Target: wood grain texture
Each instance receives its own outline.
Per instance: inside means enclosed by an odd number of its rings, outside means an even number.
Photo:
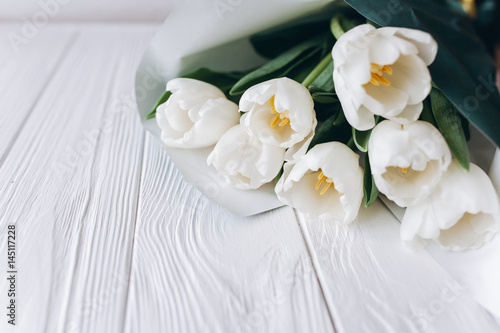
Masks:
[[[31,115],[31,112],[60,61],[71,43],[71,37],[74,33],[74,27],[67,27],[66,31],[62,33],[55,29],[51,28],[41,32],[38,38],[33,38],[16,54],[5,38],[1,45],[2,53],[0,71],[0,92],[0,104],[2,108],[0,115],[0,166],[17,137],[20,130]],[[14,30],[15,25],[7,25],[0,28],[0,34],[4,36]]]
[[[127,304],[126,332],[334,332],[333,326],[317,279],[293,212],[292,208],[282,208],[248,218],[236,217],[210,201],[197,190],[185,183],[157,141],[152,136],[147,135],[132,267],[129,297]]]
[[[339,333],[354,332],[498,332],[500,328],[491,315],[478,305],[464,286],[455,280],[422,249],[412,250],[401,243],[399,233],[399,222],[378,199],[368,210],[362,207],[357,220],[346,226],[339,226],[332,223],[311,219],[298,214],[303,233],[313,255],[313,260],[328,303]]]
[[[20,130],[11,125],[5,129],[12,145],[1,167],[0,180],[0,229],[4,236],[7,224],[15,224],[17,229],[18,255],[17,260],[19,273],[17,301],[19,305],[17,332],[118,332],[122,330],[136,210],[143,144],[143,130],[137,120],[132,97],[134,69],[156,26],[83,26],[74,33],[60,28],[51,32],[42,42],[47,46],[32,54],[33,66],[40,66],[35,58],[40,57],[42,61],[57,61],[57,67],[51,75],[48,70],[38,84],[44,89],[34,104],[26,102],[28,116],[22,121]],[[11,333],[12,329],[3,319],[0,323],[0,331]],[[2,258],[5,258],[6,238],[0,239]],[[2,277],[0,285],[1,295],[5,295],[7,284]],[[12,99],[23,97],[22,89],[18,86]],[[71,42],[61,59],[60,52],[70,37]],[[14,114],[16,109],[9,109],[6,118]],[[27,77],[25,82],[18,81],[18,85],[30,84]]]

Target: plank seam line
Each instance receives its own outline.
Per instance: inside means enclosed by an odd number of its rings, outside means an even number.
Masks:
[[[7,148],[2,156],[0,156],[0,169],[1,169],[6,159],[26,125],[29,119],[32,115],[34,109],[38,103],[46,88],[54,78],[55,74],[59,71],[62,66],[60,64],[62,60],[69,50],[75,45],[75,41],[78,34],[76,30],[70,35],[70,39],[55,62],[54,68],[48,76],[47,80],[44,82],[43,87],[38,94],[29,109],[20,126],[14,134],[12,138],[7,146]]]
[[[128,284],[124,303],[124,307],[125,307],[123,316],[121,332],[125,332],[125,328],[127,317],[129,307],[128,306],[131,284],[131,277],[134,259],[134,253],[136,233],[136,228],[139,215],[139,208],[141,204],[141,193],[143,176],[145,159],[144,157],[146,150],[145,148],[147,139],[146,134],[144,129],[142,129],[142,146],[141,157],[139,175],[139,179],[137,195],[136,207],[134,223],[130,256],[130,262]]]
[[[110,105],[110,99],[112,88],[116,86],[113,83],[117,81],[117,75],[112,75],[114,78],[109,86],[103,105],[104,105],[104,110],[100,119],[101,120],[106,119],[106,110],[108,110],[108,105]],[[82,213],[82,221],[88,214],[88,210],[94,189],[94,187],[90,188],[89,199],[86,204],[84,211]],[[98,147],[101,140],[103,136],[103,132],[104,131],[100,130],[97,137],[95,141],[95,146]],[[91,165],[90,170],[92,170],[95,164],[96,159],[97,149],[95,149],[92,155],[92,161]],[[76,265],[73,268],[73,274],[71,277],[71,290],[74,290],[73,285],[75,281],[74,277],[76,273]],[[139,171],[139,184],[137,193],[139,194],[142,169],[142,156],[140,163],[141,167]],[[115,63],[110,73],[118,73],[119,64]],[[81,244],[81,237],[78,238],[77,252],[80,253],[79,249]],[[136,213],[136,219],[134,219],[134,224],[133,237],[135,234],[135,228],[137,216],[137,210]],[[94,234],[97,229],[94,229]],[[132,252],[130,256],[132,259]],[[125,313],[122,314],[125,316]],[[66,315],[63,316],[66,318]]]
[[[327,307],[330,319],[335,333],[341,333],[345,331],[340,323],[340,317],[338,313],[337,309],[332,300],[327,295],[324,289],[328,290],[324,281],[323,273],[317,259],[316,253],[312,245],[312,241],[310,237],[309,233],[304,221],[294,208],[292,208],[299,226],[303,238],[309,255],[317,278],[322,296],[325,303]],[[337,321],[333,319],[337,317]]]
[[[32,115],[35,108],[39,101],[46,88],[55,77],[57,72],[60,71],[63,66],[61,65],[63,61],[69,50],[75,46],[79,34],[76,29],[71,32],[69,37],[69,41],[66,46],[62,51],[60,56],[55,63],[55,67],[51,74],[45,83],[45,88],[41,90],[32,105],[22,124],[16,133],[14,137],[10,143],[8,148],[4,156],[0,160],[0,170],[6,158],[16,142],[29,119]],[[52,301],[53,294],[52,291],[53,285],[50,285],[51,290],[48,302],[49,305]],[[46,332],[50,321],[51,320],[47,319],[44,326],[44,332]],[[63,311],[67,311],[67,307],[63,307]],[[65,315],[60,317],[63,318],[66,316]]]
[[[82,221],[88,216],[89,212],[90,203],[92,200],[93,194],[95,189],[92,186],[89,190],[88,197],[85,204],[81,217],[80,221]],[[109,104],[112,87],[115,85],[110,84],[104,101],[104,110],[102,114],[101,120],[105,118],[106,116],[107,105]],[[74,286],[75,282],[75,278],[77,265],[78,260],[73,262],[73,267],[71,271],[71,275],[68,277],[71,279],[70,286],[69,290],[75,290]],[[91,158],[91,164],[88,170],[92,170],[95,165],[98,149],[94,149],[91,157],[89,157],[89,161]],[[67,309],[69,309],[69,297],[65,300],[66,304],[64,315],[60,318],[65,318],[64,327],[67,326],[68,320],[67,313]],[[95,147],[98,147],[103,136],[103,132],[100,130],[95,140]],[[81,235],[79,235],[76,246],[76,253],[81,253],[80,249],[82,245],[81,239]],[[118,73],[118,65],[115,65],[110,72],[114,73]],[[97,229],[95,228],[92,236],[94,236]],[[75,30],[77,36],[80,30]],[[116,75],[114,75],[115,79],[116,82]]]

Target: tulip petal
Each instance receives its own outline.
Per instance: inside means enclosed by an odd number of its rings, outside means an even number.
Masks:
[[[419,56],[424,62],[427,66],[434,62],[437,53],[438,47],[437,43],[432,36],[428,33],[418,30],[406,28],[390,27],[386,27],[379,29],[385,34],[391,34],[405,39],[409,41],[417,47]]]
[[[198,80],[186,78],[176,78],[171,80],[167,83],[166,90],[174,93],[178,91],[194,93],[198,93],[202,92],[204,96],[212,98],[225,98],[224,93],[220,89],[215,86],[205,82]]]
[[[315,117],[314,112],[314,102],[309,91],[303,86],[297,82],[290,79],[278,79],[276,82],[276,93],[274,102],[277,111],[280,112],[289,111],[290,125],[294,131],[299,132],[307,131],[308,134],[311,129],[311,125]]]
[[[175,96],[169,104],[168,106],[168,102],[161,105],[157,108],[157,120],[160,124],[160,128],[167,126],[171,130],[182,134],[190,129],[194,125],[190,118],[187,111],[180,108],[176,102],[175,104]]]
[[[215,144],[226,131],[239,122],[239,112],[236,104],[224,98],[208,100],[200,109],[198,119],[194,124],[190,132],[194,145],[201,145],[209,143]]]
[[[272,84],[268,81],[256,85],[245,91],[241,97],[239,106],[241,111],[250,111],[255,104],[263,105],[269,101],[276,93],[276,86]]]
[[[317,125],[317,121],[314,117],[313,129],[307,137],[302,141],[298,143],[297,143],[288,149],[287,150],[285,156],[285,161],[290,162],[295,162],[301,158],[307,151],[309,147],[309,146],[313,139],[315,134],[315,129]]]
[[[316,124],[316,119],[314,109],[314,102],[307,88],[295,81],[287,78],[280,78],[267,81],[252,87],[247,90],[240,99],[240,109],[244,111],[248,111],[242,118],[240,122],[251,135],[258,138],[264,143],[278,146],[284,148],[289,148],[302,141],[313,131]],[[285,122],[280,126],[280,121],[277,116],[284,117]]]
[[[367,48],[371,40],[366,36],[376,30],[372,25],[368,24],[364,24],[356,27],[346,32],[335,44],[332,50],[332,56],[334,60],[335,58],[334,64],[336,68],[343,66],[346,61],[348,61],[352,53],[356,53],[363,49]]]
[[[423,103],[417,103],[419,104],[410,105],[410,104],[405,107],[398,115],[394,116],[387,116],[388,119],[400,124],[406,125],[415,122],[419,118],[423,108]]]
[[[273,180],[279,172],[283,164],[285,151],[284,149],[276,146],[266,145],[255,138],[250,136],[244,128],[240,125],[236,125],[227,131],[220,139],[207,159],[207,163],[214,166],[226,179],[229,183],[239,189],[246,190],[259,188],[260,186]]]
[[[378,124],[373,130],[370,137],[368,151],[372,174],[378,189],[391,200],[402,207],[415,204],[425,199],[433,190],[450,164],[451,158],[451,153],[444,139],[437,129],[427,122],[417,121],[404,126],[392,121],[387,120]]]
[[[340,74],[339,69],[334,69],[333,75],[333,79],[336,93],[343,107],[345,113],[355,113],[359,108],[362,104],[363,100],[365,99],[366,93],[365,89],[359,85],[348,85],[348,81],[344,80],[343,74]]]
[[[172,93],[169,99],[157,108],[156,117],[157,122],[162,132],[161,136],[164,144],[171,147],[188,148],[195,148],[211,146],[230,128],[238,123],[240,115],[238,109],[238,105],[228,100],[222,92],[216,87],[201,81],[190,79],[175,79],[168,82],[167,87]]]
[[[418,57],[414,55],[402,56],[397,62],[392,65],[393,73],[389,78],[392,87],[394,87],[407,93],[409,97],[408,100],[408,104],[416,104],[423,101],[429,94],[431,89],[431,77],[428,69],[422,60]]]
[[[500,209],[497,195],[489,178],[480,168],[472,163],[469,174],[461,168],[458,162],[454,159],[433,193],[424,201],[418,204],[408,207],[402,222],[401,236],[405,241],[418,237],[425,239],[433,239],[445,249],[454,250],[461,250],[469,248],[475,248],[490,240],[500,228]]]
[[[370,62],[381,66],[386,65],[392,65],[398,60],[401,55],[400,49],[397,44],[403,44],[399,39],[391,38],[392,36],[387,37],[379,33],[377,33],[371,40],[369,51],[369,58]],[[416,54],[417,50],[411,43],[405,43],[413,47]]]
[[[371,78],[371,68],[369,50],[367,49],[361,49],[357,52],[352,54],[350,58],[344,64],[344,65],[338,70],[342,72],[342,76],[348,78],[352,85],[360,86],[365,84],[369,82]]]
[[[356,218],[363,198],[362,171],[358,161],[359,156],[341,142],[329,142],[314,146],[310,151],[295,163],[286,163],[283,175],[275,189],[279,199],[288,204],[309,215],[318,217],[322,219],[331,219],[341,223],[350,223]],[[319,169],[323,171],[324,175],[333,181],[332,185],[321,195],[322,190],[326,187],[326,181],[322,188],[317,188]]]
[[[367,95],[363,103],[365,107],[375,114],[385,116],[396,116],[408,105],[409,95],[403,91],[391,86],[377,86],[369,84],[365,87]]]

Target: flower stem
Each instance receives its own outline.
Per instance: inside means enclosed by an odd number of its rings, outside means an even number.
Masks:
[[[332,57],[331,53],[328,53],[321,61],[308,75],[301,84],[308,88],[314,81],[329,65],[333,60]]]
[[[357,25],[340,13],[331,19],[330,24],[330,29],[332,33],[337,40],[347,31],[355,27]]]
[[[351,147],[351,150],[355,151],[357,147],[355,146],[353,138],[351,137],[346,144],[350,149]]]

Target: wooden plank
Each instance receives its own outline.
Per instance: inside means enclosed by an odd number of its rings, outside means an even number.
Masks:
[[[64,53],[71,44],[71,38],[74,34],[74,27],[68,27],[62,32],[60,28],[48,27],[34,38],[27,41],[16,54],[7,38],[3,39],[1,44],[2,52],[0,71],[0,104],[2,108],[0,115],[0,165],[1,165],[17,136],[30,115],[32,110]],[[15,25],[0,25],[0,34],[6,36],[20,27]]]
[[[469,292],[460,282],[455,280],[422,249],[413,251],[401,243],[399,235],[399,223],[380,201],[376,201],[369,209],[362,208],[357,220],[346,226],[314,220],[298,214],[303,233],[312,254],[314,265],[320,279],[330,310],[337,325],[338,333],[351,332],[497,332],[500,328],[491,316],[473,300]]]
[[[1,167],[0,178],[0,232],[5,236],[7,224],[15,224],[17,229],[18,313],[16,332],[120,332],[123,328],[129,271],[143,146],[143,131],[137,117],[132,98],[134,73],[140,57],[157,26],[84,25],[79,28],[72,45],[61,60],[57,60],[57,68],[25,121]],[[59,38],[54,38],[46,47],[37,49],[37,53],[32,56],[48,60],[55,54],[51,51],[59,42]],[[0,240],[0,258],[6,258],[6,237]],[[0,323],[0,332],[13,332],[12,327],[3,319]],[[7,281],[2,277],[0,284],[0,295],[6,295]],[[10,108],[9,114],[17,111]],[[12,92],[22,93],[21,89]]]
[[[247,218],[234,216],[210,201],[194,188],[186,184],[156,139],[147,133],[146,139],[137,223],[135,234],[130,289],[127,307],[125,332],[333,332],[334,330],[320,287],[292,209],[285,207]]]

